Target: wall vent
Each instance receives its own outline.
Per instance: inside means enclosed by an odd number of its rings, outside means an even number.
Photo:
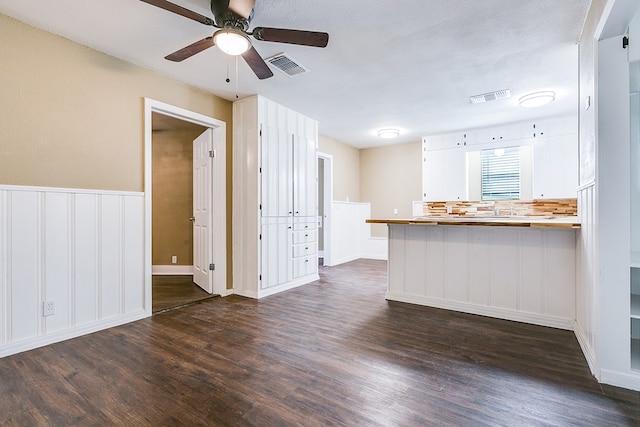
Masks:
[[[509,88],[504,90],[501,90],[484,94],[476,95],[470,97],[470,101],[474,104],[487,102],[510,97],[510,92]]]
[[[309,71],[308,69],[300,64],[288,55],[285,53],[281,53],[268,58],[265,60],[286,74],[290,76],[298,75]]]

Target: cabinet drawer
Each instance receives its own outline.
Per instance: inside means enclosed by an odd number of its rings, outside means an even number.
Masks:
[[[316,254],[317,250],[317,243],[313,242],[308,243],[293,245],[293,258],[299,257]]]
[[[304,230],[300,231],[294,231],[293,236],[293,244],[299,244],[313,242],[317,242],[317,230]]]
[[[295,219],[293,226],[294,231],[315,230],[317,229],[317,217],[310,217],[306,218]]]
[[[297,258],[293,260],[293,274],[294,278],[298,278],[304,276],[312,274],[316,274],[318,270],[318,262],[317,257],[313,256],[308,257],[303,257]]]

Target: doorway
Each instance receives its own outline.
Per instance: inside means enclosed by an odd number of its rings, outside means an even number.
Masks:
[[[318,255],[320,266],[332,266],[331,247],[331,210],[333,194],[333,157],[328,154],[318,152],[317,156],[318,166],[318,189],[317,193],[318,197]]]
[[[153,112],[152,117],[152,184],[153,188],[152,207],[152,312],[155,313],[212,297],[211,293],[196,285],[194,278],[194,248],[193,169],[193,142],[210,128],[201,125]]]
[[[145,310],[149,314],[208,298],[214,295],[227,296],[226,283],[226,145],[226,124],[218,120],[145,98]],[[194,141],[202,140],[199,135],[209,134],[210,145],[207,149],[207,159],[210,163],[210,172],[205,180],[209,199],[206,204],[205,233],[198,233],[198,252],[206,254],[207,274],[204,285],[198,282],[202,288],[212,291],[208,292],[196,285],[193,279],[194,253],[194,215],[193,193],[194,183],[202,180],[194,180]]]

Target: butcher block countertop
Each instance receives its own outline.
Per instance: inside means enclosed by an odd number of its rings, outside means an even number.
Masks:
[[[542,217],[530,216],[526,217],[510,216],[489,216],[487,217],[417,217],[410,219],[367,219],[366,222],[372,224],[390,224],[413,225],[420,225],[473,226],[524,227],[537,228],[559,228],[566,229],[568,228],[579,229],[581,225],[576,216],[554,217]]]

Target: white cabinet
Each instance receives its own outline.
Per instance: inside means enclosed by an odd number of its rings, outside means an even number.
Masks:
[[[447,149],[443,150],[423,151],[422,183],[423,193],[423,201],[462,201],[467,200],[468,196],[467,187],[467,169],[466,152],[462,149]]]
[[[496,127],[492,127],[477,129],[466,133],[466,137],[468,141],[468,145],[495,144],[499,144],[503,142],[520,140],[524,137],[526,125],[522,123],[513,123]]]
[[[448,134],[438,135],[423,138],[423,146],[428,150],[437,150],[453,148],[458,148],[466,145],[466,134],[460,132]]]
[[[552,137],[544,137],[536,140],[533,146],[533,199],[562,198],[577,198],[578,174],[578,147],[576,135],[563,135]]]
[[[633,369],[640,370],[640,261],[632,258],[632,263],[630,275],[631,281],[630,305],[631,327],[631,368]]]
[[[233,219],[234,289],[237,294],[258,298],[316,280],[318,276],[317,263],[317,122],[301,114],[260,96],[253,96],[235,102],[233,107],[234,119],[233,130],[234,166]]]

